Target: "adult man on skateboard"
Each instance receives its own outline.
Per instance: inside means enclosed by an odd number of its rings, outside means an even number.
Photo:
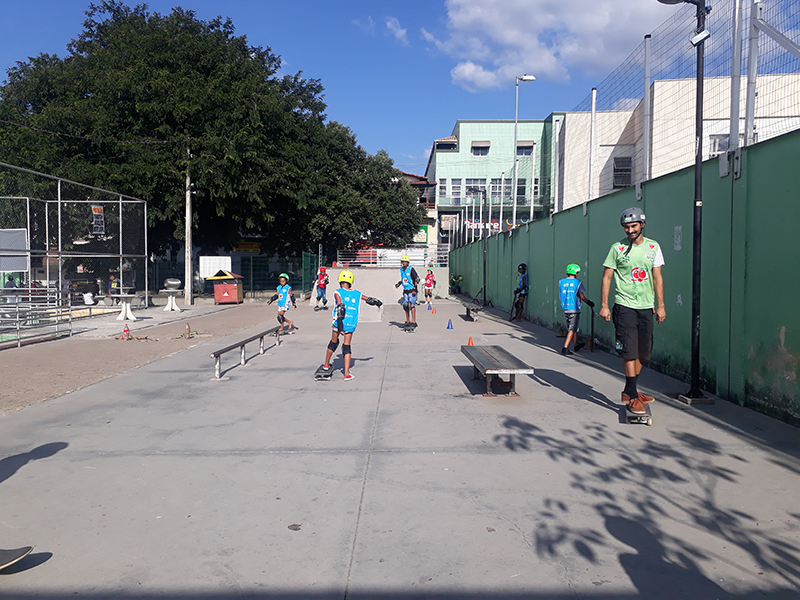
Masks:
[[[627,237],[613,244],[604,262],[604,271],[601,289],[601,305],[600,316],[607,321],[613,320],[615,328],[616,348],[623,359],[626,382],[622,395],[622,400],[633,414],[646,414],[645,404],[653,402],[653,397],[642,394],[637,390],[637,380],[642,368],[642,362],[650,357],[653,340],[653,315],[660,325],[666,317],[663,282],[661,271],[664,260],[659,244],[654,240],[644,237],[645,215],[639,207],[634,207],[624,210],[619,220]],[[612,277],[615,284],[615,291],[613,313],[609,308],[608,299]]]

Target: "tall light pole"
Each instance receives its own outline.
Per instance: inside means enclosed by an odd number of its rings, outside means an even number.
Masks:
[[[482,241],[483,267],[483,306],[487,306],[486,295],[486,272],[487,250],[487,236],[483,235],[481,237]],[[467,187],[467,191],[474,193],[481,193],[481,208],[486,201],[487,194],[485,189],[481,189],[477,187]],[[481,221],[481,226],[482,228],[486,225]]]
[[[519,85],[519,81],[535,81],[535,76],[525,74],[524,75],[515,77],[515,112],[513,149],[512,149],[514,164],[513,162],[512,216],[512,227],[516,227],[517,191],[517,181],[518,173],[517,158],[518,124],[518,107]]]
[[[702,169],[703,121],[704,61],[704,42],[711,36],[705,28],[706,16],[711,10],[703,0],[657,0],[663,4],[676,4],[687,3],[696,5],[697,27],[690,41],[695,46],[697,55],[696,78],[696,129],[694,183],[693,238],[692,273],[691,340],[690,377],[690,389],[684,396],[690,404],[692,399],[700,399],[704,397],[700,388],[700,315],[702,218]]]

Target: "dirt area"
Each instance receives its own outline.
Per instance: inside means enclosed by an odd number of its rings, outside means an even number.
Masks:
[[[22,347],[0,350],[0,376],[3,382],[0,398],[0,415],[15,411],[66,394],[216,338],[222,337],[263,323],[265,330],[273,326],[274,318],[267,322],[263,304],[243,304],[236,307],[207,315],[165,324],[135,332],[138,337],[147,336],[146,340],[120,340],[109,337],[99,339],[78,336],[37,343]],[[191,330],[200,334],[187,339],[185,335],[188,321]],[[209,374],[213,377],[213,361],[209,358]]]

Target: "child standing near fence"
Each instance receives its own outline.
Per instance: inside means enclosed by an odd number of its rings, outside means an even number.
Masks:
[[[579,352],[586,344],[578,341],[578,335],[581,307],[581,301],[593,308],[595,304],[586,298],[584,285],[576,276],[581,272],[578,264],[569,264],[566,269],[566,278],[559,280],[559,289],[562,308],[565,315],[567,335],[561,354],[565,356],[574,354],[569,349],[570,342],[574,342],[574,351]]]

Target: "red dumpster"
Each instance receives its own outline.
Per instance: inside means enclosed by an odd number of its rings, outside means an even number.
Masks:
[[[242,282],[243,276],[224,270],[220,270],[214,276],[206,279],[214,282],[214,294],[215,304],[232,303],[238,304],[243,302],[243,289]]]

